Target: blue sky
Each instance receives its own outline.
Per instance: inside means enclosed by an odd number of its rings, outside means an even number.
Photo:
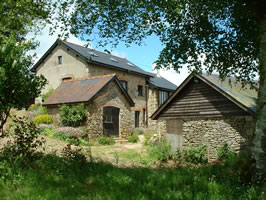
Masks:
[[[142,46],[134,45],[129,46],[131,47],[126,47],[125,44],[121,43],[114,49],[110,49],[110,47],[98,47],[97,42],[93,41],[91,44],[91,48],[98,50],[103,51],[107,49],[114,55],[122,57],[126,57],[127,59],[146,71],[157,73],[161,76],[167,79],[177,85],[179,85],[189,74],[187,69],[183,68],[180,74],[178,74],[173,70],[164,70],[162,69],[158,72],[153,70],[154,65],[153,64],[158,58],[159,54],[163,47],[158,37],[154,36],[149,36],[144,42]],[[36,39],[40,42],[40,46],[36,49],[35,53],[37,54],[37,58],[41,57],[57,39],[56,34],[52,36],[49,35],[49,27],[43,28],[42,35],[38,35]],[[77,44],[82,45],[85,44],[77,38],[71,35],[67,41]]]

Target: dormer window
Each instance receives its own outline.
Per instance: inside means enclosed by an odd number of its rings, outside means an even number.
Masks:
[[[127,81],[121,80],[119,81],[122,87],[127,91]]]
[[[66,78],[62,78],[62,82],[71,81],[74,79],[71,77],[64,77]]]
[[[58,56],[58,64],[62,64],[62,56]]]
[[[73,79],[73,75],[69,74],[65,75],[63,75],[61,80],[63,81],[61,82],[72,81]]]

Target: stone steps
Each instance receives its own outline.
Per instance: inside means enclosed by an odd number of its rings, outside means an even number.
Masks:
[[[114,138],[115,142],[118,143],[122,144],[127,143],[128,143],[128,140],[123,138]]]

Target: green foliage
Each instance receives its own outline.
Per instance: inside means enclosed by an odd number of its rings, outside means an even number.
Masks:
[[[139,140],[139,138],[137,134],[134,134],[132,135],[127,138],[128,142],[133,143],[137,143]]]
[[[232,75],[245,82],[254,82],[253,78],[258,70],[257,65],[254,60],[258,59],[259,52],[258,49],[258,22],[254,15],[254,7],[242,1],[201,1],[197,0],[183,1],[155,1],[123,2],[112,3],[106,6],[105,2],[101,2],[93,3],[93,1],[80,2],[76,1],[77,5],[75,9],[68,11],[69,18],[62,17],[66,13],[65,8],[66,2],[70,3],[73,0],[67,0],[61,5],[59,11],[63,13],[56,21],[61,21],[62,30],[71,30],[71,33],[76,35],[88,41],[93,40],[95,30],[98,30],[99,42],[102,46],[110,45],[110,43],[115,46],[121,41],[129,45],[133,43],[141,44],[144,39],[152,34],[158,35],[164,47],[157,62],[157,67],[167,67],[171,66],[178,71],[186,64],[190,70],[202,71],[202,61],[208,72],[218,71],[221,77]],[[194,29],[190,30],[193,24]],[[191,17],[183,17],[188,15]]]
[[[170,152],[171,146],[169,143],[168,145],[166,141],[160,141],[148,148],[148,155],[156,160],[163,161],[164,161],[168,160],[171,154]]]
[[[163,199],[167,200],[178,199],[194,200],[195,199],[210,199],[221,200],[225,199],[244,200],[263,200],[264,196],[263,189],[266,185],[255,185],[253,184],[245,185],[240,182],[237,174],[233,172],[232,166],[211,165],[204,167],[197,168],[187,167],[161,168],[119,167],[103,162],[88,162],[81,149],[71,149],[71,145],[64,148],[63,155],[60,157],[53,154],[43,154],[37,159],[31,162],[27,167],[10,162],[2,158],[3,154],[0,154],[0,187],[5,189],[0,190],[1,199],[61,199],[72,200],[93,199],[97,200],[108,199],[141,199],[145,200],[154,199]],[[132,154],[127,155],[128,159],[132,156],[138,157],[136,152]]]
[[[29,67],[32,63],[31,57],[26,55],[26,51],[30,50],[31,45],[26,42],[22,44],[17,42],[14,36],[11,36],[5,39],[2,38],[0,32],[0,58],[1,62],[0,67],[0,97],[1,95],[0,104],[0,134],[3,126],[5,124],[11,108],[20,109],[27,107],[32,100],[39,95],[41,90],[46,83],[46,79],[42,76],[37,76],[30,71]]]
[[[62,125],[65,126],[70,126],[75,127],[80,126],[82,122],[86,119],[86,115],[87,111],[84,105],[85,104],[78,104],[80,105],[72,106],[64,105],[60,107],[60,120]]]
[[[235,156],[236,154],[234,150],[229,147],[227,143],[223,143],[225,144],[222,146],[217,148],[216,151],[217,155],[219,160],[224,161],[225,161]]]
[[[145,136],[144,144],[145,146],[149,145],[149,142],[152,137],[152,134],[147,134],[143,135]]]
[[[203,145],[196,147],[190,146],[183,151],[183,156],[184,161],[195,164],[200,164],[198,163],[204,164],[202,163],[207,163],[206,152],[207,154],[207,147]]]
[[[52,87],[48,92],[42,95],[42,102],[44,102],[50,95],[51,97],[51,95],[54,91],[54,90]]]
[[[115,144],[115,140],[111,137],[102,136],[97,139],[97,140],[99,144],[106,145],[111,145]]]
[[[80,148],[73,149],[72,150],[71,145],[66,145],[68,146],[64,147],[62,154],[62,158],[63,157],[65,161],[67,161],[68,164],[74,164],[72,163],[80,165],[86,164],[86,156],[82,153],[82,149]]]
[[[135,128],[132,133],[132,135],[143,135],[144,134],[144,130],[140,128]]]
[[[53,123],[53,117],[47,114],[43,114],[45,115],[40,115],[34,118],[33,122],[38,125],[41,124],[49,124]]]
[[[33,155],[37,149],[43,145],[45,141],[43,138],[39,138],[40,133],[40,129],[36,127],[36,125],[32,122],[27,122],[25,118],[14,118],[13,120],[15,124],[14,127],[14,134],[13,139],[15,139],[11,142],[8,142],[6,146],[1,150],[3,155],[6,156],[6,160],[14,161],[18,160],[23,161],[31,160],[33,157]]]

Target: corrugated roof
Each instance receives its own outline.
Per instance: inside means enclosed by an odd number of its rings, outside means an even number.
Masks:
[[[92,49],[88,48],[65,41],[60,41],[64,44],[80,54],[89,60],[89,62],[93,62],[106,65],[107,66],[116,68],[119,70],[124,70],[130,72],[136,73],[141,75],[150,76],[151,76],[149,73],[143,70],[125,58],[123,58],[106,53]]]
[[[147,81],[151,84],[156,87],[161,88],[159,89],[172,90],[170,91],[176,90],[177,86],[171,82],[164,78],[153,73],[149,73],[154,76],[152,77]]]
[[[59,87],[55,90],[53,94],[49,97],[48,96],[47,100],[42,104],[46,106],[53,105],[62,104],[79,103],[84,102],[84,103],[88,102],[88,103],[96,97],[108,84],[109,83],[114,80],[117,81],[119,87],[129,101],[130,105],[134,105],[133,101],[127,93],[121,86],[118,81],[114,73],[109,75],[91,77],[84,79],[78,79],[71,81],[66,81],[61,83]]]
[[[213,84],[224,92],[232,97],[247,107],[251,110],[255,112],[256,110],[256,106],[257,92],[255,89],[251,89],[249,85],[245,85],[247,86],[244,88],[242,88],[242,84],[231,77],[232,78],[227,78],[223,81],[220,80],[218,75],[211,74],[213,75],[202,74],[201,77],[202,77]],[[229,80],[229,79],[231,79],[231,85]]]

